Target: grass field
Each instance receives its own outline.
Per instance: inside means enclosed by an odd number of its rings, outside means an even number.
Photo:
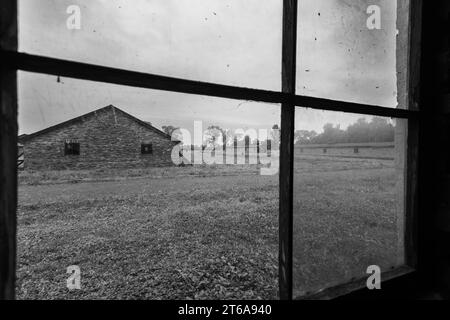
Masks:
[[[153,168],[142,170],[117,170],[46,172],[21,172],[19,179],[17,297],[21,299],[267,299],[278,297],[278,176],[260,176],[256,166],[190,167]],[[393,166],[392,161],[296,156],[295,169],[294,237],[294,285],[296,294],[303,294],[357,276],[363,276],[368,264],[376,263],[385,268],[395,265],[397,256],[397,239]],[[81,290],[69,291],[66,286],[66,267],[77,264],[81,269]]]
[[[392,161],[364,159],[325,158],[296,158],[294,169],[294,231],[293,235],[294,249],[294,294],[298,296],[313,292],[357,278],[367,277],[366,271],[368,266],[374,264],[380,266],[382,270],[388,270],[402,263],[403,252],[398,244],[399,238],[398,221],[397,204],[398,198],[396,184],[398,183]]]

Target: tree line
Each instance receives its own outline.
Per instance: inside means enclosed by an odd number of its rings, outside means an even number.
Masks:
[[[344,130],[340,128],[340,125],[334,125],[331,123],[326,123],[323,127],[323,132],[319,133],[313,130],[296,130],[294,138],[297,145],[314,144],[360,143],[381,142],[394,142],[395,127],[389,119],[381,117],[372,117],[369,122],[366,118],[360,118],[354,123],[350,125]],[[243,139],[248,140],[250,144],[256,144],[256,140],[252,141],[247,137],[234,135],[232,131],[223,129],[216,125],[208,126],[205,136],[206,140],[204,144],[209,145],[219,142],[221,144],[224,137],[227,145],[232,145],[235,138],[239,140]],[[178,128],[170,125],[162,127],[163,131],[170,135]],[[277,148],[279,141],[279,136],[271,136],[271,144],[272,148]],[[267,146],[267,141],[259,141],[260,146]],[[279,129],[278,125],[272,125],[272,130]]]
[[[213,145],[217,144],[221,145],[224,143],[229,146],[234,144],[235,140],[240,142],[244,141],[243,143],[247,145],[255,145],[259,144],[261,148],[266,148],[268,144],[272,146],[268,148],[277,149],[279,142],[279,135],[275,133],[280,127],[276,124],[272,125],[272,130],[268,133],[270,137],[271,142],[269,144],[266,139],[264,140],[255,139],[257,138],[252,139],[249,135],[245,135],[241,132],[237,132],[228,129],[224,129],[217,125],[209,125],[204,133],[204,147]],[[180,128],[170,125],[165,125],[167,126],[162,126],[162,130],[167,134],[172,136],[176,130]]]
[[[325,124],[323,128],[323,132],[319,134],[313,130],[312,131],[304,130],[299,130],[295,131],[295,143],[299,145],[310,144],[326,144],[349,143],[387,142],[394,142],[395,127],[388,119],[379,117],[374,117],[369,121],[365,118],[360,118],[354,123],[350,125],[344,130],[340,129],[340,125],[334,125],[330,123]]]

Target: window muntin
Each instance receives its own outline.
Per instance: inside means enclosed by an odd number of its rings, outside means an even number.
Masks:
[[[141,143],[141,154],[145,155],[148,154],[153,154],[153,147],[152,143]]]
[[[70,140],[66,140],[64,144],[64,155],[80,155],[80,143],[75,139],[68,139]]]

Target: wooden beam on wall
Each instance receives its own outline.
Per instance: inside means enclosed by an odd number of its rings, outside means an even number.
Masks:
[[[17,120],[17,87],[16,70],[12,69],[7,65],[5,60],[2,59],[0,63],[0,153],[0,265],[0,300],[7,299],[14,299],[15,295],[16,248],[16,217],[17,195],[17,135],[18,131]],[[0,15],[0,43],[1,49],[14,51],[17,50],[17,0],[3,0]]]

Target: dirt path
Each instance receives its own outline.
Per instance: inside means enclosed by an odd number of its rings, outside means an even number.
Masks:
[[[27,185],[19,187],[19,204],[31,204],[43,201],[47,203],[78,199],[95,199],[109,197],[113,195],[120,195],[125,197],[129,195],[140,194],[146,194],[156,196],[162,193],[176,193],[180,192],[184,193],[199,190],[209,190],[212,192],[216,190],[239,188],[278,183],[278,176],[268,176],[251,175],[247,176],[232,176],[210,177],[179,177],[159,179],[133,179],[118,181],[86,182],[69,184],[38,185],[34,186]]]

